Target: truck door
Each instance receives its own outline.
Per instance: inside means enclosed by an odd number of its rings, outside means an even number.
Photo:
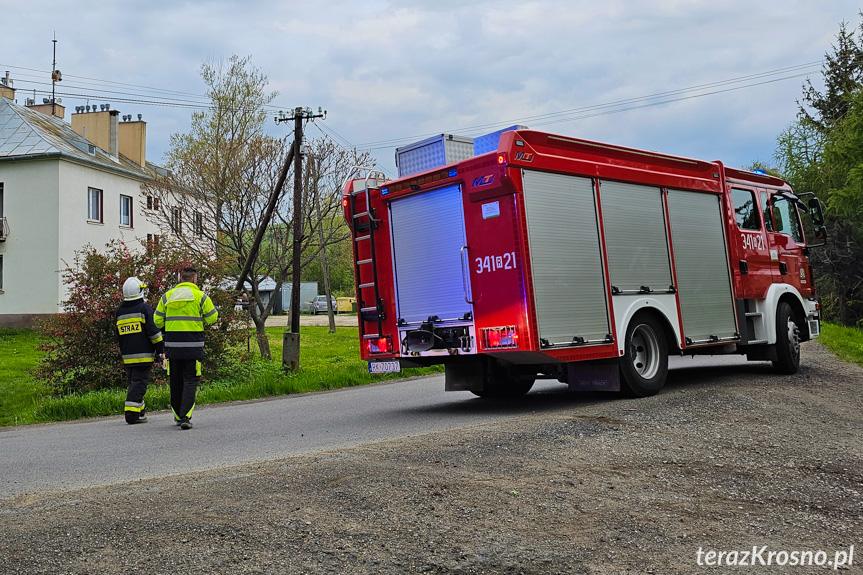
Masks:
[[[808,261],[803,254],[804,240],[802,229],[796,202],[777,193],[771,193],[770,198],[770,213],[773,231],[767,233],[771,260],[773,260],[774,282],[791,284],[802,294],[811,294],[811,280],[808,276]]]
[[[731,238],[732,242],[736,242],[738,261],[736,266],[740,270],[742,291],[741,296],[746,299],[757,299],[764,298],[773,280],[773,269],[777,266],[771,260],[766,231],[762,218],[762,211],[759,207],[759,199],[756,189],[735,184],[731,191],[731,196],[737,227]],[[768,212],[764,215],[769,218]],[[771,225],[768,229],[772,229],[772,220]]]
[[[600,240],[594,180],[588,178],[524,170],[522,175],[538,333],[541,347],[548,348],[607,342],[610,332],[609,303],[606,296],[607,291]]]

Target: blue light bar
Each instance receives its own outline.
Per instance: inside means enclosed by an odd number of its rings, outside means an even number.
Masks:
[[[447,176],[451,178],[457,176],[458,172],[457,173],[457,169],[450,169]]]
[[[765,171],[758,169],[754,170],[753,169],[753,173],[761,175],[768,175]]]
[[[387,195],[389,192],[388,188],[382,188],[381,191],[381,195]]]

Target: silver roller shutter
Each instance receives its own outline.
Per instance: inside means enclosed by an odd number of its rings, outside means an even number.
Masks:
[[[472,309],[465,299],[461,249],[465,244],[465,227],[460,186],[452,186],[393,201],[390,206],[397,296],[398,317],[410,323],[424,321],[431,316],[437,316],[442,320],[450,320],[464,317]]]
[[[603,341],[610,330],[593,186],[592,179],[528,171],[523,171],[524,195],[539,337],[551,343],[569,345],[576,336],[588,341]]]
[[[684,335],[695,343],[709,341],[712,335],[719,338],[732,338],[736,331],[734,305],[724,232],[720,197],[713,194],[668,190],[668,208]]]
[[[643,285],[655,291],[666,291],[672,283],[664,210],[660,188],[606,181],[600,181],[600,188],[604,229],[611,284],[624,292],[639,291]]]

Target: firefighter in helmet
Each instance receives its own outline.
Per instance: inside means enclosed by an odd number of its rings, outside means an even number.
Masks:
[[[144,399],[155,357],[163,354],[163,340],[161,332],[154,322],[154,310],[144,300],[143,289],[147,286],[136,277],[129,277],[123,285],[124,302],[116,309],[116,322],[117,336],[126,373],[128,386],[125,407],[125,419],[128,424],[143,423],[147,421]]]

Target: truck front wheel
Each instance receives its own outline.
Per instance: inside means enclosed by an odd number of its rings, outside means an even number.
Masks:
[[[777,360],[773,361],[774,369],[781,374],[793,374],[798,371],[800,360],[800,346],[799,329],[795,321],[791,306],[786,302],[780,302],[777,308],[777,340],[775,345]]]
[[[626,332],[624,348],[624,354],[620,359],[620,367],[622,390],[628,395],[636,397],[645,397],[658,393],[665,384],[668,368],[668,347],[662,326],[654,316],[642,313],[635,316],[630,322]]]

